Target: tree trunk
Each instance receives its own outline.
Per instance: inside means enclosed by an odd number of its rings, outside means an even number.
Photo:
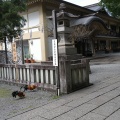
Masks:
[[[6,38],[6,36],[4,40],[5,46],[5,56],[6,64],[8,64],[8,61],[7,50]]]

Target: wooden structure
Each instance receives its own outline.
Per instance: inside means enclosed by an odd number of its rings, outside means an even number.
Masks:
[[[91,52],[93,56],[94,55],[99,52],[101,51],[106,52],[112,52],[119,51],[120,45],[120,20],[116,18],[110,16],[105,10],[105,9],[100,6],[96,4],[83,7],[74,4],[61,0],[28,0],[28,9],[20,15],[24,16],[27,21],[26,24],[23,29],[24,33],[23,35],[23,39],[24,55],[30,56],[31,54],[33,55],[33,59],[38,62],[43,61],[47,61],[50,56],[52,56],[52,46],[51,46],[53,36],[51,35],[53,28],[52,21],[47,18],[52,15],[52,10],[55,9],[58,13],[60,3],[65,3],[66,5],[66,9],[65,11],[78,17],[71,20],[70,25],[75,29],[77,29],[79,25],[79,37],[76,36],[77,40],[72,41],[75,45],[77,49],[77,52],[82,54],[85,56]],[[16,40],[17,50],[19,49],[18,44],[20,40]],[[73,26],[72,22],[77,23],[76,26]],[[83,38],[82,40],[83,36],[81,33],[85,33],[86,37],[84,35],[84,40]],[[0,48],[3,50],[3,49],[2,45],[4,44],[0,44]],[[18,54],[17,57],[19,56]]]

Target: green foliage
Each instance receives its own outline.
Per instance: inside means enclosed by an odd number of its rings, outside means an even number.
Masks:
[[[100,4],[105,7],[111,12],[112,16],[119,18],[120,18],[120,0],[101,0]]]
[[[0,88],[0,98],[4,98],[9,97],[9,96],[11,93],[11,91],[4,88]]]
[[[52,99],[57,99],[61,97],[59,96],[56,95],[52,96]]]
[[[4,36],[8,36],[10,41],[13,36],[15,37],[18,36],[21,32],[22,31],[21,28],[25,25],[25,21],[26,21],[22,16],[21,17],[19,13],[20,13],[26,10],[26,0],[0,0],[0,41]]]

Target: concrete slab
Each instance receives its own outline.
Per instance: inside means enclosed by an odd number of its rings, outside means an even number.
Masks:
[[[89,104],[93,104],[99,106],[109,101],[110,99],[110,98],[103,95],[101,96],[100,96],[88,102]]]
[[[116,89],[114,90],[113,90],[109,92],[104,94],[106,96],[113,98],[120,95],[120,91]]]
[[[42,114],[39,114],[40,116],[45,118],[48,119],[52,119],[65,113],[71,110],[72,108],[71,107],[61,106],[55,109],[53,109],[49,111]]]
[[[117,111],[106,119],[107,120],[120,120],[120,110]]]
[[[118,88],[119,86],[120,88],[120,82],[116,82],[113,84],[109,85],[109,86],[102,89],[101,88],[101,92],[105,92],[103,93],[108,92],[110,91]]]
[[[48,110],[45,109],[41,107],[42,108],[37,108],[33,110],[20,114],[14,117],[8,118],[10,120],[27,120],[32,118],[36,118],[35,117],[48,111]],[[41,119],[40,118],[40,120],[41,120]]]
[[[53,109],[60,107],[69,102],[70,102],[70,100],[60,99],[58,100],[43,106],[44,109],[52,110]]]
[[[117,97],[110,101],[111,102],[118,104],[120,104],[120,96]]]
[[[39,116],[37,116],[29,119],[28,120],[48,120]],[[27,119],[26,119],[27,120]]]
[[[105,118],[106,117],[95,113],[88,113],[88,114],[78,119],[79,120],[104,120]]]
[[[89,104],[85,104],[72,110],[59,116],[58,117],[53,119],[54,120],[75,120],[83,116],[89,112],[96,108],[96,105]]]
[[[65,105],[65,106],[76,107],[81,105],[87,102],[88,102],[98,96],[102,94],[101,92],[94,92],[96,93],[92,93],[83,97],[84,98],[80,98],[66,104]]]
[[[120,106],[119,106],[115,103],[111,103],[109,102],[101,106],[93,111],[92,112],[103,116],[107,116],[106,117],[110,115],[115,112],[118,108],[120,108]]]

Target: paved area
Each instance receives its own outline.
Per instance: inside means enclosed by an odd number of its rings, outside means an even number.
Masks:
[[[92,59],[90,63],[91,64],[90,69],[91,67],[90,82],[94,84],[93,85],[70,94],[61,96],[60,98],[51,99],[52,94],[49,96],[48,92],[47,95],[47,99],[43,105],[39,101],[35,106],[34,108],[27,110],[29,111],[22,112],[18,114],[14,114],[14,116],[8,116],[5,118],[1,118],[0,120],[4,119],[9,120],[120,120],[120,69],[120,54],[116,53],[117,54],[109,54],[109,56],[104,57],[100,57],[96,59]],[[28,100],[16,100],[27,104]],[[14,103],[16,103],[16,101],[11,98]],[[31,102],[33,107],[35,102]],[[41,97],[40,93],[38,96]],[[32,96],[31,94],[28,98]],[[0,106],[1,106],[1,102],[0,101]],[[36,106],[36,105],[40,105],[41,106]],[[10,110],[11,106],[9,109]],[[0,113],[1,115],[1,110]]]

